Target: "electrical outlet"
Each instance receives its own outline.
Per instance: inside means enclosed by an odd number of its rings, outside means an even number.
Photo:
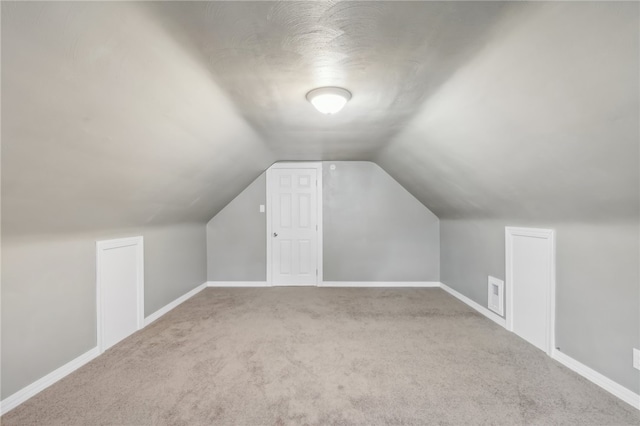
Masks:
[[[639,370],[640,370],[640,349],[633,348],[633,367]]]

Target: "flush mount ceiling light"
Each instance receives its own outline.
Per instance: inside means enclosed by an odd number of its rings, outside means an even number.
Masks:
[[[322,87],[314,89],[307,93],[306,98],[318,111],[324,114],[334,114],[340,111],[351,98],[351,93],[346,89],[338,87]]]

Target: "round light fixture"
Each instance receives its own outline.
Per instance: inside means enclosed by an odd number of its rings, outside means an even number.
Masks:
[[[306,97],[313,106],[320,112],[324,114],[334,114],[340,111],[351,98],[351,93],[346,89],[338,87],[323,87],[314,89],[307,93]]]

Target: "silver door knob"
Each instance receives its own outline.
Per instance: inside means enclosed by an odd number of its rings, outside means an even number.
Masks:
[[[275,231],[273,234],[273,237],[277,237],[278,235]]]

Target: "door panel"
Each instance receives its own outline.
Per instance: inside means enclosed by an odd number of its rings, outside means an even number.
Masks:
[[[301,228],[310,228],[310,194],[298,194],[298,215],[300,219],[299,226]]]
[[[285,193],[280,195],[280,205],[279,212],[280,214],[276,217],[279,219],[278,228],[291,228],[292,222],[291,213],[291,194]]]
[[[269,236],[271,247],[271,277],[272,285],[317,285],[318,255],[317,251],[318,233],[317,170],[313,168],[270,169],[269,185],[271,217],[271,232]]]
[[[299,247],[298,251],[299,255],[299,259],[298,263],[299,267],[299,274],[304,275],[311,275],[311,270],[314,266],[311,261],[311,241],[307,240],[298,240]]]
[[[137,247],[129,246],[104,251],[102,272],[104,305],[104,349],[109,348],[137,330],[137,262],[136,255]]]
[[[550,354],[554,344],[554,310],[555,272],[555,233],[551,230],[528,228],[514,228],[506,227],[506,260],[507,296],[507,320],[509,329],[530,343]]]
[[[513,289],[514,313],[513,322],[514,332],[542,350],[547,351],[547,331],[548,327],[547,320],[548,315],[547,310],[548,292],[547,294],[548,258],[545,239],[516,236],[513,241]]]
[[[143,302],[144,298],[143,243],[142,236],[129,238],[103,241],[97,241],[97,284],[98,306],[98,342],[101,352],[116,344],[142,327],[144,307]]]

